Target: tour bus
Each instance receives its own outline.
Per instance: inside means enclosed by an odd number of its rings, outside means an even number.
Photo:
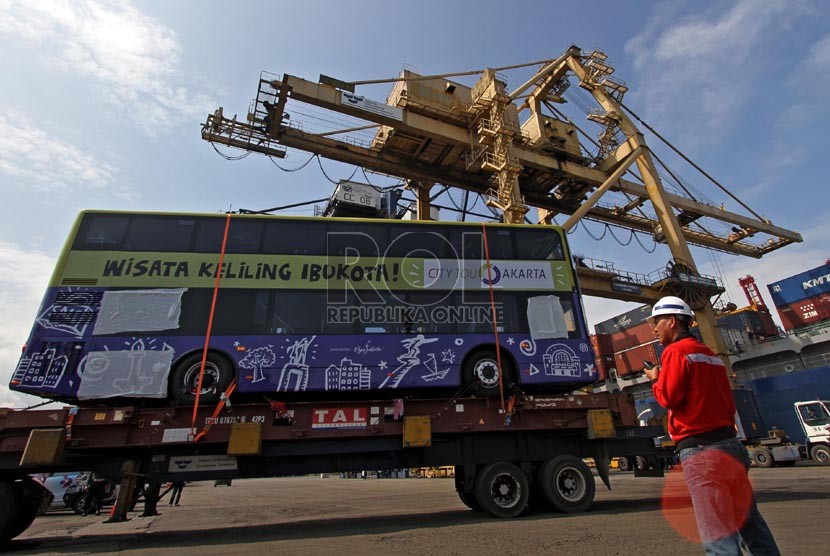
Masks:
[[[307,392],[309,396],[347,393],[385,396],[428,395],[442,389],[477,396],[496,396],[510,384],[525,391],[568,392],[597,379],[571,257],[561,228],[550,226],[291,217],[230,214],[187,214],[87,211],[80,213],[57,264],[24,351],[10,382],[11,389],[47,398],[91,405],[124,398],[165,398],[178,403],[194,403],[206,343],[207,349],[199,400],[215,403],[234,381],[237,394],[290,395]]]

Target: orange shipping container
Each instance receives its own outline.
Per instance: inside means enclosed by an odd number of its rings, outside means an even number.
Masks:
[[[649,343],[655,341],[654,333],[651,327],[646,321],[636,326],[612,334],[610,338],[614,353],[630,349],[640,345]]]
[[[657,341],[651,343],[642,345],[616,353],[614,359],[617,371],[620,376],[624,376],[645,370],[644,361],[649,361],[656,364],[659,360],[656,349]]]

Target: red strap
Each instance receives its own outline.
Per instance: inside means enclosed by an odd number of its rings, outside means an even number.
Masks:
[[[505,403],[503,383],[503,373],[501,361],[497,318],[493,285],[491,274],[491,267],[488,242],[487,240],[486,225],[482,221],[482,226],[487,274],[493,321],[493,328],[495,340],[497,365],[498,371],[500,397],[501,401],[501,406],[503,413],[505,410]]]
[[[236,380],[233,379],[214,410],[210,420],[208,420],[203,428],[194,438],[194,442],[197,441],[206,435],[212,425],[216,420],[219,413],[224,406],[236,387]]]
[[[230,223],[231,214],[227,212],[225,226],[216,276],[205,340],[195,398],[193,409],[191,429],[195,431],[195,427],[204,373],[213,323],[216,303],[218,296],[220,280],[222,275],[223,265]]]

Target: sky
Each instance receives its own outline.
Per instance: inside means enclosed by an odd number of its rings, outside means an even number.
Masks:
[[[720,276],[728,290],[724,297],[745,306],[737,278],[751,273],[766,294],[765,284],[822,264],[830,255],[826,178],[820,168],[830,142],[826,93],[830,85],[830,5],[820,0],[766,0],[647,2],[583,1],[576,10],[572,1],[423,0],[417,4],[363,0],[251,1],[185,0],[169,1],[0,0],[0,189],[4,199],[0,224],[0,391],[0,406],[27,406],[39,400],[9,391],[6,386],[28,335],[50,275],[73,219],[83,208],[203,212],[266,208],[327,197],[334,188],[327,178],[346,179],[355,168],[328,161],[289,174],[258,154],[231,162],[200,139],[200,124],[218,107],[244,118],[261,72],[288,73],[314,81],[322,73],[348,81],[390,78],[407,66],[425,74],[459,72],[556,58],[571,45],[606,51],[618,77],[630,86],[624,103],[755,210],[775,224],[801,233],[805,240],[757,260],[693,249],[701,273]],[[572,251],[615,263],[617,268],[644,273],[666,266],[670,252],[647,238],[624,246],[603,231],[600,225],[588,222],[569,238]],[[589,324],[607,319],[636,305],[587,297],[584,304]],[[678,171],[718,205],[725,197],[687,167]],[[308,159],[309,154],[291,149],[280,165],[295,169]],[[390,86],[371,86],[357,92],[383,102]],[[508,89],[520,85],[529,73],[508,74]],[[310,215],[311,207],[286,213]]]

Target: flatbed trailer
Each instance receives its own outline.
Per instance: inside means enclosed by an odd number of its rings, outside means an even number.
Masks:
[[[662,433],[657,427],[639,427],[633,403],[627,394],[601,394],[517,396],[503,402],[493,398],[379,400],[374,401],[278,402],[199,408],[193,428],[193,408],[184,406],[160,408],[116,407],[68,407],[38,410],[0,410],[0,539],[8,540],[22,533],[38,514],[48,495],[31,474],[88,469],[122,482],[112,520],[124,519],[137,484],[150,486],[145,490],[145,514],[154,512],[161,482],[229,479],[421,467],[454,466],[456,491],[467,506],[500,517],[516,517],[531,503],[569,512],[584,511],[592,504],[596,488],[592,473],[581,459],[594,458],[599,475],[610,489],[608,474],[610,457],[655,455],[653,437]]]

